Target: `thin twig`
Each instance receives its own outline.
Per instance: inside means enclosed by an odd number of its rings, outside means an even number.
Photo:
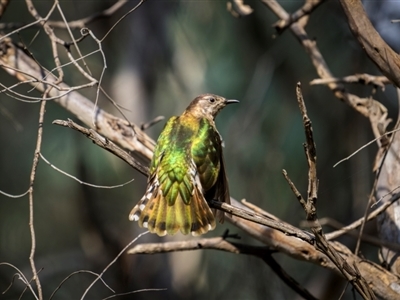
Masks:
[[[342,159],[336,163],[333,167],[334,168],[344,161],[348,160],[359,152],[364,149],[378,140],[388,136],[388,135],[398,131],[400,130],[400,128],[397,128],[397,129],[389,131],[376,138],[365,144],[361,147],[355,151],[350,155]]]
[[[61,282],[49,297],[49,300],[52,300],[55,295],[60,288],[61,288],[63,284],[73,276],[77,274],[87,273],[90,274],[94,275],[98,277],[100,275],[96,273],[88,270],[80,270],[75,272],[74,272],[69,275],[61,281]],[[115,293],[115,291],[102,279],[104,278],[100,278],[101,282],[103,283],[105,287],[107,287],[110,291]]]
[[[140,234],[125,246],[118,254],[103,270],[97,277],[88,287],[83,294],[81,298],[81,300],[83,300],[89,291],[94,285],[97,281],[101,279],[104,274],[118,259],[128,248],[140,238],[144,235],[148,233],[148,231],[147,231]]]
[[[111,33],[118,24],[130,14],[140,7],[146,0],[140,0],[138,4],[126,13],[119,19],[115,23],[107,32],[100,41],[103,42],[107,36]]]
[[[33,275],[33,279],[36,283],[38,294],[38,298],[41,300],[43,299],[41,284],[38,276],[34,259],[36,247],[36,241],[34,225],[34,219],[33,196],[33,190],[35,179],[37,166],[38,166],[42,140],[43,130],[44,117],[45,113],[46,101],[42,101],[40,107],[39,118],[39,122],[36,146],[34,154],[33,162],[30,176],[29,199],[29,225],[31,237],[31,249],[29,257],[29,260]]]
[[[99,40],[97,38],[93,33],[92,31],[86,28],[81,30],[82,34],[89,34],[92,38],[97,44],[99,48],[99,50],[102,56],[103,61],[103,65],[101,73],[97,83],[96,95],[94,103],[93,114],[92,121],[94,126],[96,126],[96,109],[98,104],[100,91],[100,87],[103,79],[103,77],[107,68],[107,63],[105,55],[102,48],[102,42]]]
[[[12,268],[17,271],[17,276],[19,276],[19,278],[31,292],[34,297],[38,300],[39,299],[27,278],[25,276],[20,269],[18,269],[15,265],[5,262],[0,262],[0,266],[3,265],[8,266]],[[3,294],[8,290],[4,291],[1,293]]]
[[[326,234],[327,241],[328,240],[332,240],[337,238],[351,230],[358,228],[364,221],[364,217],[362,217],[354,222],[338,230],[331,233]],[[386,202],[376,209],[369,214],[366,221],[369,221],[373,219],[388,208],[391,205],[400,199],[400,193],[394,195],[390,202]],[[392,194],[388,193],[387,196],[388,196]]]
[[[134,179],[132,179],[122,184],[121,184],[110,186],[97,185],[85,182],[70,174],[60,169],[51,163],[44,157],[42,153],[40,153],[40,156],[42,159],[44,161],[52,168],[64,175],[80,183],[81,184],[97,188],[106,189],[112,189],[122,187],[134,181]]]
[[[70,21],[66,23],[65,22],[49,20],[47,23],[51,26],[57,28],[66,28],[68,27],[72,29],[78,28],[82,28],[95,21],[101,18],[106,18],[111,16],[119,9],[125,4],[129,1],[127,0],[118,0],[118,1],[108,8],[102,11],[81,19]]]
[[[165,117],[163,116],[157,116],[157,117],[153,119],[146,123],[141,124],[140,126],[141,130],[145,131],[146,130],[152,126],[156,124],[165,119]]]
[[[378,247],[383,246],[396,251],[400,251],[400,244],[395,243],[386,241],[372,235],[367,234],[363,232],[360,238],[360,235],[360,230],[353,229],[349,230],[344,233],[357,239],[359,238],[362,241]],[[319,219],[321,226],[329,226],[337,230],[341,229],[345,226],[336,220],[328,217]],[[300,227],[308,227],[309,225],[307,221],[302,221],[304,222],[300,222]],[[324,236],[328,239],[329,233]]]
[[[168,289],[166,288],[151,288],[147,289],[142,289],[128,292],[124,293],[120,293],[113,295],[107,297],[102,299],[102,300],[106,300],[111,299],[117,297],[124,296],[132,294],[140,293],[145,292],[150,292],[165,291]]]
[[[68,23],[58,1],[56,1],[57,8],[59,13],[60,14],[63,21],[66,25],[66,28],[71,39],[79,56],[82,60],[83,64],[91,76],[91,72],[84,58],[78,45],[77,41],[73,35],[71,29],[68,25]],[[69,47],[67,47],[67,51],[69,55],[70,54]]]
[[[330,78],[319,78],[315,79],[310,82],[310,85],[316,85],[334,83],[359,83],[367,85],[371,85],[382,88],[383,91],[385,89],[385,85],[392,84],[392,82],[385,76],[376,76],[364,73],[365,74],[356,74],[339,78],[334,77]]]
[[[27,191],[21,194],[17,195],[10,194],[0,190],[0,194],[2,194],[7,197],[12,198],[20,198],[28,194],[29,192],[29,188]]]

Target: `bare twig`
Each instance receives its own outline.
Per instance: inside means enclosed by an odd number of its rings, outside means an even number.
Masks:
[[[362,241],[378,247],[384,246],[390,249],[399,251],[400,249],[400,245],[396,243],[389,242],[368,234],[362,233],[362,235],[360,235],[360,231],[356,230],[357,229],[353,229],[352,230],[348,230],[345,234],[358,239],[358,238]],[[338,230],[339,230],[346,226],[335,220],[334,219],[327,217],[323,218],[320,218],[319,221],[322,226],[326,225]],[[308,221],[305,221],[300,223],[301,228],[302,227],[307,227],[309,226],[307,222]],[[329,240],[328,237],[329,233],[325,234],[326,239]]]
[[[49,297],[49,300],[53,299],[53,298],[57,292],[67,280],[68,280],[73,276],[77,274],[87,273],[98,277],[100,275],[96,273],[88,270],[81,270],[74,272],[69,275],[64,279],[61,282]],[[115,291],[102,279],[104,278],[100,278],[101,282],[103,283],[105,287],[107,287],[110,291],[115,293]]]
[[[46,163],[52,168],[64,175],[68,177],[73,179],[81,184],[97,188],[106,189],[112,189],[122,187],[134,181],[134,179],[132,179],[122,184],[115,185],[111,186],[107,186],[91,184],[83,181],[72,175],[60,169],[51,163],[44,157],[42,153],[40,153],[40,156],[42,160]]]
[[[147,289],[141,289],[124,293],[120,293],[113,295],[107,297],[102,299],[102,300],[106,300],[111,299],[117,297],[129,295],[139,293],[146,292],[150,292],[165,291],[168,289],[166,288],[151,288]]]
[[[118,157],[122,159],[134,168],[143,174],[143,175],[148,176],[148,168],[143,165],[117,146],[112,142],[102,136],[98,133],[92,129],[88,129],[84,127],[77,124],[69,119],[68,121],[58,120],[53,121],[53,124],[59,125],[71,128],[80,132],[90,139],[98,145],[112,153]]]
[[[119,9],[129,1],[127,0],[119,0],[108,8],[102,11],[81,19],[70,21],[66,23],[63,21],[47,20],[47,24],[54,28],[62,28],[64,29],[68,27],[72,29],[77,29],[82,28],[93,22],[102,18],[107,18],[111,16]],[[19,31],[32,26],[37,25],[38,22],[34,22],[34,24],[30,23],[31,24],[21,23],[0,23],[0,30],[9,29],[16,29]],[[6,2],[6,0],[1,1]]]
[[[318,181],[316,163],[317,158],[316,153],[316,149],[313,136],[311,121],[308,116],[305,104],[300,87],[300,83],[298,83],[296,91],[297,99],[302,117],[306,138],[306,142],[304,146],[309,169],[308,174],[308,185],[307,200],[304,205],[304,199],[300,202],[306,213],[306,219],[310,226],[311,231],[313,232],[315,236],[316,246],[319,250],[326,254],[329,258],[336,266],[342,274],[354,287],[364,299],[375,299],[375,296],[365,279],[361,275],[355,265],[351,265],[344,260],[342,256],[332,247],[326,239],[323,232],[322,227],[318,221],[316,203],[317,203]],[[295,196],[299,199],[298,195]]]
[[[56,3],[58,11],[62,18],[64,23],[66,24],[66,28],[71,39],[80,58],[81,58],[84,65],[86,69],[89,73],[91,76],[91,72],[82,54],[77,41],[74,37],[72,33],[71,29],[68,25],[68,23],[58,1],[56,1]],[[69,47],[66,47],[68,55],[71,56],[70,49]],[[82,71],[84,70],[81,71],[82,74],[86,74],[87,73]],[[74,59],[70,60],[73,61],[74,61]]]
[[[83,300],[89,291],[99,279],[100,281],[101,279],[104,274],[118,259],[128,248],[140,238],[144,235],[148,233],[148,231],[147,231],[140,234],[125,246],[119,253],[103,270],[97,277],[88,287],[83,294],[81,298],[81,300]]]
[[[0,266],[3,265],[8,266],[14,269],[17,273],[18,279],[20,279],[31,292],[34,297],[38,300],[39,299],[38,297],[27,278],[25,276],[20,269],[18,269],[15,265],[5,262],[0,262]],[[4,294],[9,288],[9,287],[4,291],[1,293]],[[12,277],[15,278],[15,276]]]
[[[139,8],[146,0],[140,0],[136,6],[135,6],[127,12],[119,19],[114,24],[107,32],[100,41],[104,41],[107,36],[111,33],[118,24],[130,14]]]
[[[150,121],[146,123],[142,124],[141,123],[141,127],[140,125],[141,130],[145,131],[146,130],[152,126],[156,124],[165,119],[165,117],[163,116],[157,116],[157,117]]]
[[[273,23],[273,27],[277,30],[278,34],[280,34],[292,24],[305,16],[309,15],[325,0],[306,0],[303,6],[298,10],[294,13],[290,15],[286,18],[280,20],[274,24]]]
[[[388,135],[396,132],[400,130],[400,128],[397,128],[397,129],[385,132],[383,135],[379,136],[376,138],[372,140],[355,151],[352,154],[337,162],[333,167],[334,168],[344,161],[348,160],[362,150],[375,142],[380,139],[385,138],[383,137],[388,137]]]
[[[38,166],[42,140],[43,130],[43,126],[46,103],[46,101],[42,101],[40,108],[39,117],[39,122],[36,146],[34,154],[33,162],[30,176],[29,199],[29,225],[31,237],[31,249],[29,257],[29,260],[33,275],[33,279],[36,283],[38,294],[38,299],[42,300],[43,298],[42,290],[40,280],[38,276],[34,259],[36,248],[36,239],[34,225],[34,219],[33,196],[33,188],[35,180],[37,166]]]
[[[366,85],[371,85],[382,88],[383,91],[385,89],[385,85],[392,84],[392,82],[385,76],[376,76],[363,73],[365,74],[358,74],[347,76],[340,78],[326,78],[322,79],[322,78],[315,79],[310,82],[310,85],[316,85],[334,83],[358,83]]]
[[[16,195],[10,194],[0,190],[0,194],[1,194],[7,197],[12,198],[20,198],[28,194],[29,192],[29,188],[27,191],[21,194]]]
[[[364,216],[356,221],[346,226],[345,226],[339,230],[326,234],[326,237],[328,240],[332,240],[337,238],[351,230],[355,229],[362,225],[364,221]],[[391,205],[399,199],[400,199],[400,193],[396,193],[392,198],[390,202],[386,202],[380,206],[368,215],[366,221],[369,221],[373,219],[388,208]],[[393,195],[392,194],[392,193],[388,193],[387,196]]]
[[[47,23],[51,26],[55,28],[66,28],[68,27],[72,29],[78,28],[82,28],[95,21],[102,18],[106,18],[111,16],[119,9],[125,4],[129,1],[127,0],[118,0],[118,1],[108,8],[102,11],[81,19],[67,22],[67,23],[63,21],[57,21],[49,20]]]

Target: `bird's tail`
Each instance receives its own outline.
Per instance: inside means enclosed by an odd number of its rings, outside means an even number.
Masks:
[[[216,225],[215,218],[202,193],[196,184],[194,187],[193,195],[188,205],[184,202],[179,192],[174,203],[171,206],[163,195],[162,191],[157,184],[150,185],[144,196],[132,210],[129,216],[130,221],[138,221],[139,226],[147,228],[151,233],[155,233],[160,236],[165,236],[166,234],[173,235],[179,230],[184,234],[200,235],[214,229]]]

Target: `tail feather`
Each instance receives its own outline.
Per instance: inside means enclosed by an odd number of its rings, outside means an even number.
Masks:
[[[197,236],[205,233],[209,231],[214,229],[216,225],[214,214],[208,205],[201,192],[197,187],[193,196],[192,201],[196,207],[192,211],[193,216],[193,220],[197,220],[194,222],[192,222],[192,234]]]
[[[194,184],[194,190],[193,195],[189,204],[185,204],[180,194],[177,195],[174,205],[168,205],[168,201],[164,196],[156,180],[149,187],[146,193],[138,203],[132,210],[128,218],[132,221],[138,221],[139,226],[147,228],[151,233],[155,233],[160,236],[165,236],[166,234],[173,235],[179,230],[184,234],[200,235],[214,229],[216,225],[215,218],[202,193],[199,189],[198,185]]]

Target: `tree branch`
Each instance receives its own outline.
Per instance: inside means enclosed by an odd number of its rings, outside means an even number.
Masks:
[[[330,82],[327,85],[337,98],[343,101],[355,110],[370,120],[372,129],[375,136],[377,137],[383,134],[387,125],[387,109],[379,102],[369,97],[367,98],[362,98],[347,92],[343,84],[339,82]],[[334,77],[318,47],[316,41],[310,39],[303,25],[298,22],[295,22],[290,25],[290,30],[303,47],[309,56],[314,67],[321,79],[329,79]],[[260,0],[266,6],[281,19],[285,20],[289,18],[289,15],[276,0]]]
[[[282,19],[273,24],[273,27],[277,30],[278,34],[282,34],[284,30],[285,30],[289,27],[294,23],[298,21],[302,18],[311,14],[324,0],[306,0],[303,6],[295,12],[284,19]]]
[[[262,246],[254,246],[232,242],[228,242],[225,237],[206,238],[186,241],[142,244],[137,245],[128,251],[128,254],[146,254],[165,253],[179,251],[186,251],[210,249],[224,251],[236,254],[252,255],[261,259],[277,274],[279,278],[302,297],[306,299],[315,300],[316,298],[304,288],[281,267],[272,256],[272,252],[268,247]]]
[[[340,2],[348,19],[348,23],[353,34],[359,42],[362,48],[387,78],[393,82],[396,86],[400,88],[400,57],[381,37],[375,29],[369,19],[360,0],[340,0]]]
[[[311,121],[308,116],[305,103],[301,92],[300,83],[298,83],[296,91],[297,99],[300,110],[303,120],[303,126],[305,131],[306,141],[304,145],[306,155],[309,169],[308,174],[308,190],[307,201],[300,199],[300,202],[306,213],[306,219],[311,229],[315,236],[316,246],[319,250],[326,254],[339,270],[342,274],[354,287],[364,299],[375,299],[375,296],[366,281],[359,272],[356,265],[349,265],[330,244],[325,237],[321,226],[318,220],[316,207],[318,195],[318,183],[316,163],[317,159],[315,143],[313,137],[313,131]],[[299,193],[297,190],[295,193],[297,199],[299,199]]]
[[[80,88],[71,87],[64,83],[58,84],[59,89],[52,89],[45,100],[53,100],[72,113],[85,124],[119,145],[126,150],[131,151],[143,158],[147,159],[151,159],[154,146],[154,141],[147,136],[140,128],[127,121],[116,117],[108,113],[97,107],[95,108],[94,103],[76,91]],[[39,92],[44,92],[46,85],[52,85],[57,80],[53,74],[39,65],[22,50],[14,45],[10,39],[0,39],[0,67],[20,81],[27,83],[35,87]],[[92,123],[94,118],[95,124]]]
[[[88,129],[84,127],[77,124],[70,119],[68,121],[60,120],[54,120],[53,123],[54,124],[70,128],[82,133],[96,144],[102,148],[105,149],[120,158],[127,163],[132,167],[144,175],[148,177],[149,172],[147,167],[143,166],[140,162],[135,159],[126,152],[104,137],[92,129]]]

